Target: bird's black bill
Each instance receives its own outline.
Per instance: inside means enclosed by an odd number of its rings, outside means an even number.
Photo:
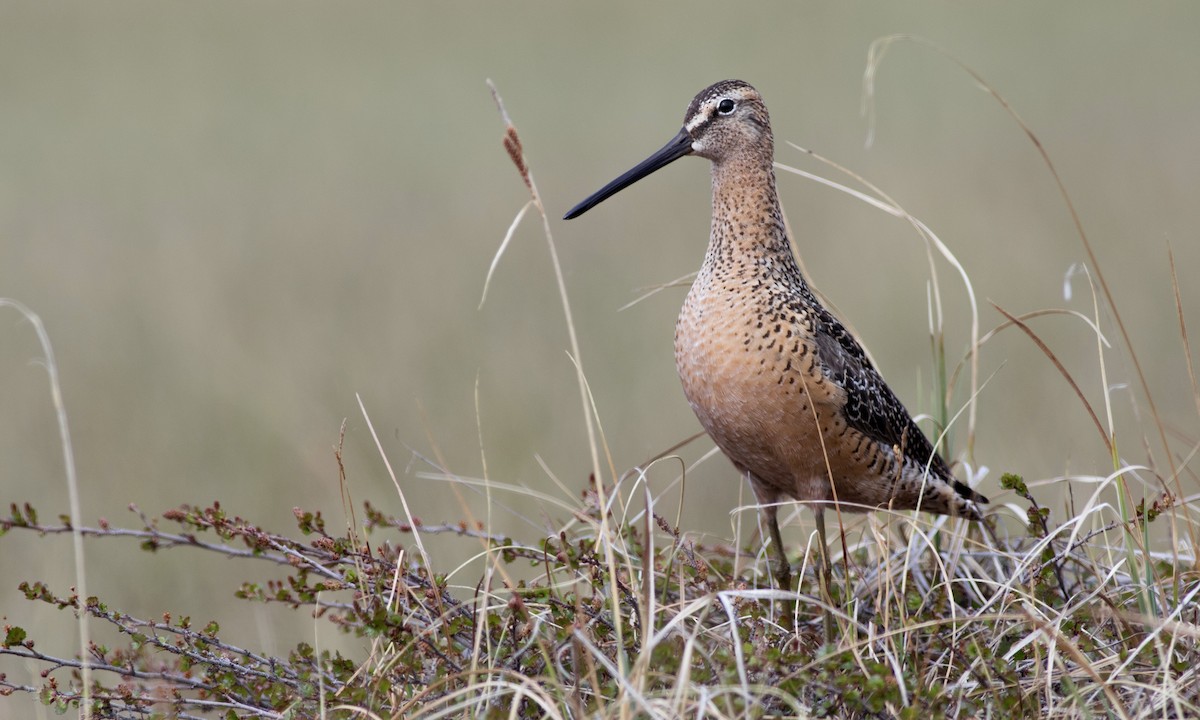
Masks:
[[[684,128],[669,143],[649,157],[602,188],[571,209],[563,218],[567,220],[580,216],[596,205],[628,186],[649,175],[676,160],[692,152],[692,139]]]

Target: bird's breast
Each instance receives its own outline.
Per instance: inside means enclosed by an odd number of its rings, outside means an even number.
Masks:
[[[702,270],[688,295],[677,322],[675,344],[676,365],[687,398],[704,429],[736,465],[775,485],[790,486],[798,475],[824,474],[823,436],[845,427],[837,397],[842,391],[822,375],[812,335],[813,324],[802,307],[771,303],[770,298],[778,295],[767,278],[715,278]]]

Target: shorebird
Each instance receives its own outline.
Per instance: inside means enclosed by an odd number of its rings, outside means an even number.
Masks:
[[[706,255],[678,317],[675,335],[675,359],[685,395],[704,429],[752,487],[774,548],[776,582],[789,590],[791,571],[778,526],[777,513],[781,499],[794,499],[812,507],[819,533],[823,590],[830,578],[823,510],[835,503],[843,511],[861,512],[877,508],[914,509],[978,520],[986,498],[958,480],[867,357],[859,343],[817,299],[804,278],[790,248],[777,195],[773,161],[773,135],[762,96],[745,81],[726,80],[702,90],[689,104],[681,131],[661,149],[574,207],[563,219],[575,218],[624,188],[684,156],[696,155],[712,161],[712,226]]]

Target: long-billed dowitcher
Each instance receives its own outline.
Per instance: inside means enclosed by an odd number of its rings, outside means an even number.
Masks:
[[[697,155],[712,161],[712,226],[705,260],[688,293],[675,329],[675,359],[685,394],[702,426],[752,486],[775,549],[777,582],[785,589],[790,587],[790,568],[777,525],[778,501],[792,497],[813,507],[819,535],[823,581],[829,572],[823,510],[832,503],[849,512],[876,508],[915,509],[979,520],[985,498],[957,479],[848,331],[813,295],[790,249],[777,194],[773,164],[773,137],[767,110],[760,94],[746,82],[728,79],[701,90],[688,107],[682,129],[667,145],[572,209],[564,219],[575,218],[622,189],[685,155]]]

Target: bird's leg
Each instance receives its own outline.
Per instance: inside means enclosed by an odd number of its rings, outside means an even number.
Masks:
[[[778,505],[773,502],[763,508],[767,520],[770,539],[776,559],[775,574],[779,587],[785,591],[791,589],[790,565],[782,541],[777,519],[777,513]]]
[[[823,506],[817,504],[814,508],[814,514],[819,540],[819,557],[820,561],[818,569],[820,591],[822,600],[826,605],[823,611],[826,642],[832,644],[835,638],[835,631],[834,620],[830,608],[833,603],[831,589],[831,572],[826,535]]]
[[[760,521],[765,519],[770,542],[774,549],[767,552],[775,557],[773,570],[777,585],[785,591],[791,589],[791,578],[790,565],[782,541],[777,519],[779,493],[758,480],[749,470],[739,468],[754,493],[760,511]]]

